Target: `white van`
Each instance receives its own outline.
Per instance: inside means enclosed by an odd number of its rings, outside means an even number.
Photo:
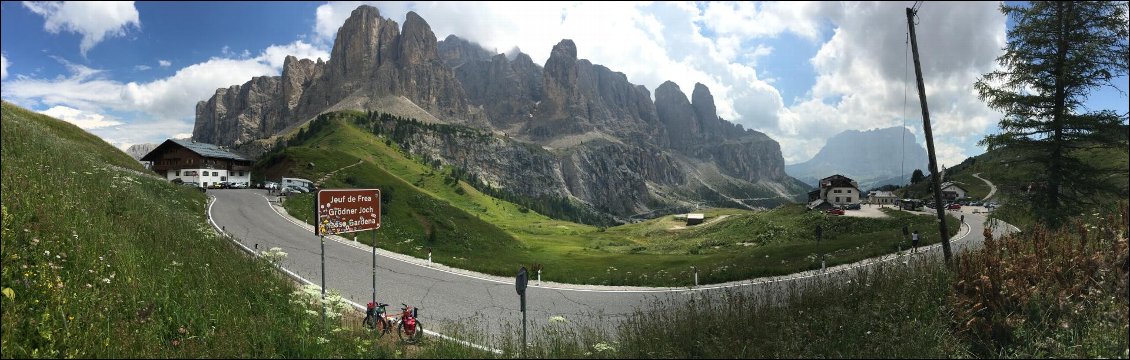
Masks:
[[[300,190],[306,190],[304,192],[310,192],[314,190],[314,183],[310,180],[299,178],[291,178],[283,177],[281,180],[280,189],[292,188]]]

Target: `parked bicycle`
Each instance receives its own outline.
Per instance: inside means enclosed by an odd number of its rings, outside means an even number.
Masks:
[[[397,330],[400,340],[410,343],[415,343],[419,341],[423,338],[423,327],[421,323],[418,319],[418,307],[411,307],[402,303],[401,314],[397,322]]]
[[[380,303],[376,303],[370,302],[367,307],[366,316],[363,321],[363,325],[375,330],[378,337],[382,337],[386,334],[390,332],[395,322],[399,321],[400,316],[387,314],[386,308],[390,304]]]

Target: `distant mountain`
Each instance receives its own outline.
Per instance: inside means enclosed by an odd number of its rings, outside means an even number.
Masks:
[[[928,172],[928,155],[926,150],[917,143],[915,135],[902,126],[864,131],[848,130],[830,138],[824,147],[811,159],[805,162],[785,166],[786,173],[814,186],[819,179],[836,174],[840,174],[856,180],[863,190],[887,184],[903,184],[916,168]]]
[[[148,143],[138,144],[132,145],[127,149],[125,151],[126,153],[136,160],[139,160],[155,148],[160,144]]]
[[[427,155],[443,164],[459,167],[499,188],[528,198],[561,198],[580,202],[617,217],[661,213],[690,206],[770,207],[763,201],[789,202],[806,188],[786,174],[779,144],[764,134],[720,118],[711,91],[698,83],[688,93],[672,82],[663,83],[654,92],[629,82],[624,74],[579,57],[573,40],[558,41],[544,64],[535,64],[529,55],[516,51],[501,55],[453,35],[439,42],[425,19],[410,11],[403,26],[385,17],[375,8],[364,4],[353,11],[337,33],[329,60],[286,57],[281,75],[256,77],[243,84],[220,89],[211,97],[197,104],[193,138],[198,141],[233,147],[255,156],[252,146],[265,150],[277,144],[277,140],[320,114],[343,110],[376,112],[419,121],[423,129],[444,125],[469,128],[485,136],[474,145],[441,133],[418,137],[401,145],[420,156]],[[503,165],[527,164],[516,171]]]

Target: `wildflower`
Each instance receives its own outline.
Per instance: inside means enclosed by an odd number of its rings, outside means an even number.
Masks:
[[[549,317],[549,322],[552,323],[567,323],[568,321],[562,316],[554,316],[550,318]]]
[[[175,339],[170,343],[174,346],[179,346],[180,342],[179,339]]]
[[[182,326],[178,328],[178,333],[182,334],[182,335],[187,333],[187,330]]]
[[[614,352],[617,350],[609,344],[602,342],[596,344],[592,347],[599,353],[610,352]]]
[[[324,344],[329,342],[329,340],[325,338],[321,337],[317,337],[316,339],[316,343],[320,344]]]
[[[102,281],[103,283],[108,284],[112,281],[108,278],[103,278]]]

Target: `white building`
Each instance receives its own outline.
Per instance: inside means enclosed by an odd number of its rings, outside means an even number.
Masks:
[[[895,205],[898,199],[898,198],[893,192],[887,191],[873,191],[868,195],[868,200],[870,204],[881,205]]]
[[[827,203],[833,205],[837,205],[858,204],[861,200],[862,194],[858,188],[858,183],[850,178],[837,174],[820,180],[819,189],[810,193],[810,197],[817,194],[818,198],[809,200],[822,200]]]
[[[958,200],[966,198],[967,194],[966,190],[956,183],[952,182],[946,182],[941,185],[941,191],[944,199],[952,201],[953,200]]]
[[[199,143],[188,140],[181,140],[169,139],[142,157],[141,161],[147,161],[152,163],[151,169],[171,181],[178,179],[186,183],[192,183],[202,187],[208,187],[220,182],[237,183],[250,183],[252,161],[213,144]]]

